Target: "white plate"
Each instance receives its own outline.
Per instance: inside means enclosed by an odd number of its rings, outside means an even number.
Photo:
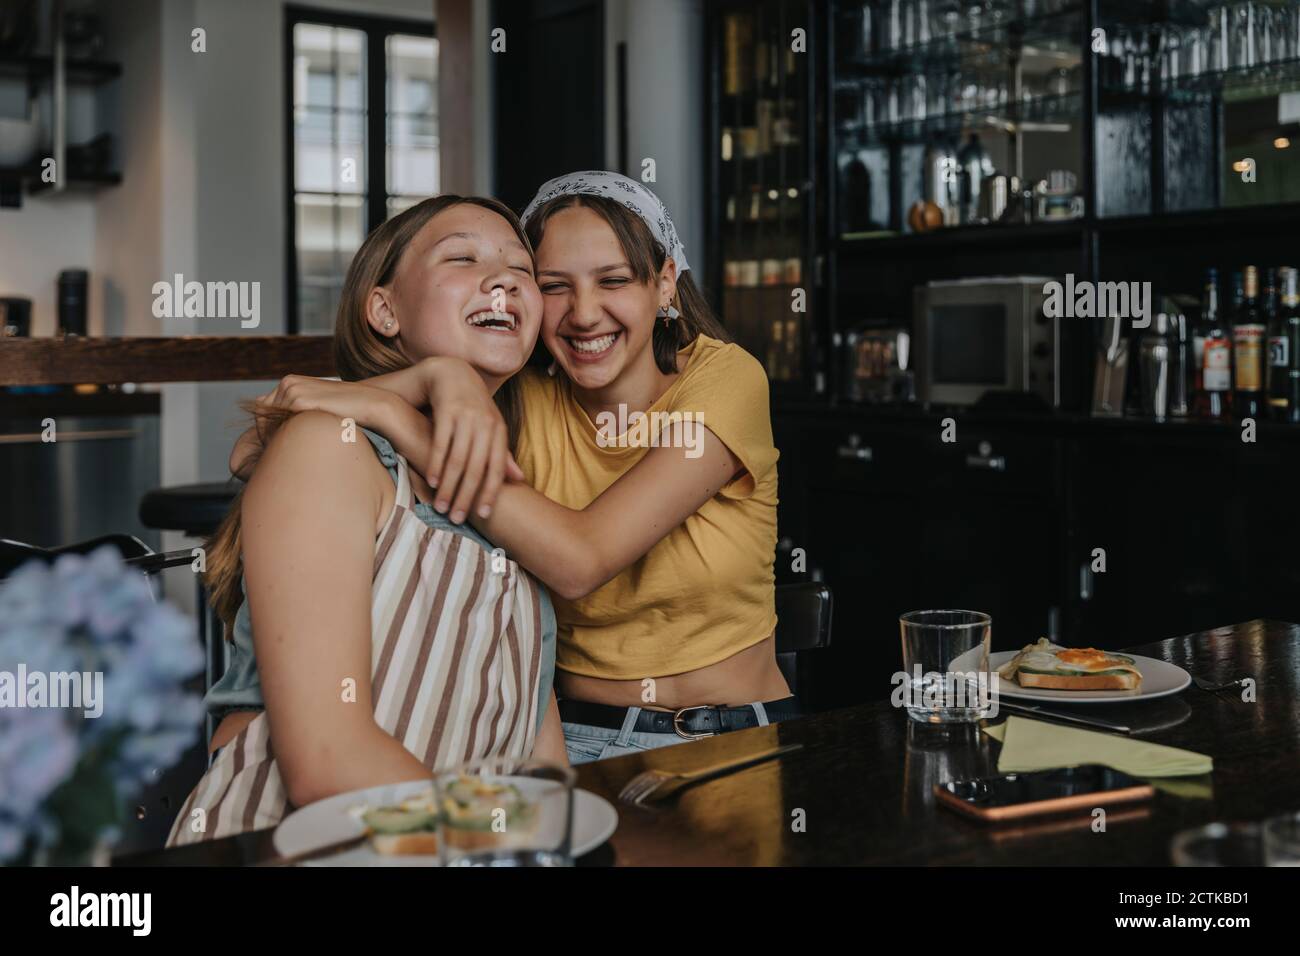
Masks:
[[[283,820],[273,835],[274,848],[281,856],[304,852],[357,835],[362,831],[362,824],[350,811],[355,807],[391,805],[430,788],[430,783],[412,781],[407,783],[372,788],[337,795],[296,810]],[[615,832],[618,822],[617,811],[606,799],[584,790],[574,789],[572,856],[580,856],[600,846]],[[430,856],[387,856],[376,853],[367,844],[348,851],[304,864],[331,866],[437,866],[437,858]]]
[[[1051,702],[1090,703],[1120,702],[1156,698],[1174,694],[1188,687],[1192,680],[1187,671],[1170,663],[1147,657],[1126,653],[1122,656],[1130,657],[1142,676],[1142,681],[1137,690],[1107,690],[1075,691],[1034,688],[1023,688],[1013,680],[998,680],[998,693],[1007,697]],[[1014,657],[1019,651],[1003,651],[989,654],[989,670],[993,671]]]

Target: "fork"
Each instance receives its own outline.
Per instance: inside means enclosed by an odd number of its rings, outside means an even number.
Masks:
[[[619,793],[620,801],[635,805],[639,805],[668,798],[687,786],[714,779],[803,748],[801,744],[790,744],[780,747],[690,772],[670,772],[653,769],[645,771],[632,778]]]
[[[1193,681],[1198,688],[1204,691],[1213,693],[1242,685],[1246,678],[1240,678],[1227,682],[1218,684],[1193,676]]]

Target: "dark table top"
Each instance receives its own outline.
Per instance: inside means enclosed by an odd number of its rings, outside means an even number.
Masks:
[[[1075,706],[1075,711],[1123,720],[1135,729],[1134,738],[1202,752],[1214,758],[1214,772],[1202,781],[1207,796],[1192,799],[1159,792],[1151,802],[1109,812],[1105,832],[1093,832],[1091,815],[1055,818],[1032,824],[984,826],[936,806],[931,787],[937,783],[995,772],[999,743],[969,726],[949,733],[915,724],[885,699],[797,720],[580,766],[578,785],[616,802],[621,824],[608,844],[579,861],[586,864],[651,865],[965,864],[1167,866],[1170,840],[1178,830],[1217,820],[1259,820],[1300,806],[1300,625],[1259,620],[1128,648],[1130,652],[1171,662],[1208,681],[1253,678],[1255,701],[1243,701],[1240,691],[1213,694],[1191,687],[1177,695],[1134,704]],[[688,789],[667,805],[647,810],[618,804],[615,797],[627,780],[644,769],[689,770],[794,741],[804,748],[781,759]],[[270,829],[204,844],[119,858],[116,865],[239,865],[272,856]]]

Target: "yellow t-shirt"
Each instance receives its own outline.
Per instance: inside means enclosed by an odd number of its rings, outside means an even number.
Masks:
[[[656,412],[688,414],[718,437],[740,461],[747,472],[731,482],[633,564],[588,596],[572,602],[554,596],[558,625],[557,667],[572,673],[604,679],[640,679],[678,674],[719,662],[769,637],[775,629],[774,588],[778,453],[773,444],[766,376],[760,364],[740,347],[702,335],[678,354],[687,359],[678,378],[648,410],[651,423]],[[527,369],[521,375],[523,421],[516,457],[531,485],[566,508],[583,509],[638,462],[648,449],[650,429],[635,426],[611,442],[615,428],[600,430],[573,396],[569,381]]]

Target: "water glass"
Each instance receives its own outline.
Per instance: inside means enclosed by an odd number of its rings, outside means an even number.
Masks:
[[[936,724],[973,722],[989,715],[989,692],[988,657],[991,639],[991,617],[985,613],[967,610],[946,609],[908,612],[899,617],[904,671],[902,686],[908,716],[917,722]]]
[[[1268,819],[1263,826],[1263,849],[1265,866],[1300,866],[1300,811]]]
[[[1188,78],[1197,78],[1208,69],[1208,38],[1207,31],[1195,28],[1190,28],[1185,31],[1181,41],[1182,60],[1181,75]]]
[[[1216,822],[1200,827],[1183,831],[1175,835],[1171,845],[1171,855],[1175,867],[1259,866],[1263,858],[1261,826],[1254,823],[1230,823]]]
[[[1256,65],[1257,59],[1256,42],[1256,23],[1257,15],[1256,4],[1249,2],[1235,4],[1232,13],[1231,40],[1231,56],[1230,69],[1248,69]]]
[[[1212,9],[1210,13],[1209,40],[1210,70],[1216,72],[1225,72],[1231,68],[1232,30],[1232,8],[1226,5]]]
[[[503,757],[493,758],[434,774],[435,795],[441,812],[439,827],[439,855],[444,865],[522,867],[572,865],[573,792],[576,773],[570,768],[538,760]]]

